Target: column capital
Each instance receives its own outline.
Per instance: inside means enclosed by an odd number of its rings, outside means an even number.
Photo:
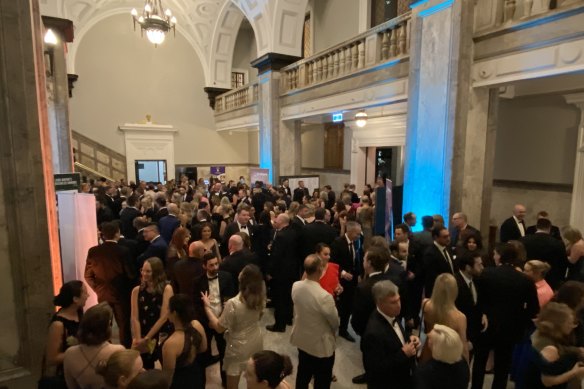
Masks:
[[[292,56],[283,54],[270,52],[271,53],[267,53],[251,62],[251,66],[258,69],[258,75],[262,74],[269,71],[278,71],[283,68],[301,59],[301,57]]]
[[[74,26],[72,20],[48,16],[42,16],[43,25],[47,28],[53,29],[53,30],[61,35],[65,42],[73,42],[74,38]]]
[[[584,110],[584,93],[576,93],[572,94],[568,94],[563,96],[566,101],[568,104],[572,104],[577,106],[581,109]]]
[[[205,93],[207,93],[209,101],[210,106],[214,111],[215,107],[215,103],[216,97],[231,90],[231,89],[222,88],[210,87],[205,87],[204,89]]]

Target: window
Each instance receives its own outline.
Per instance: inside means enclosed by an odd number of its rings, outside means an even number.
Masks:
[[[302,57],[305,58],[312,56],[312,47],[311,42],[312,44],[311,27],[311,16],[308,12],[305,17],[303,28],[302,49]]]
[[[238,88],[244,85],[245,85],[245,73],[239,72],[232,72],[231,75],[231,86],[233,89]]]

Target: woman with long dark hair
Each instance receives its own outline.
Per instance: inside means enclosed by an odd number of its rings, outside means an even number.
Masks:
[[[143,364],[146,369],[153,369],[155,362],[160,356],[158,340],[159,332],[168,333],[169,301],[173,294],[173,289],[167,281],[162,261],[156,257],[146,259],[141,270],[142,283],[131,291],[131,321],[133,337],[132,347],[141,353]]]
[[[260,327],[260,322],[266,302],[266,292],[262,274],[259,268],[254,265],[246,265],[239,275],[239,294],[226,302],[221,316],[217,318],[211,308],[208,293],[201,294],[205,307],[205,311],[209,320],[209,327],[220,333],[227,331],[225,338],[227,344],[223,368],[227,376],[227,389],[237,389],[241,373],[245,370],[245,364],[252,354],[263,349],[263,342]]]
[[[205,386],[205,373],[202,367],[196,360],[196,355],[207,350],[207,342],[204,329],[198,320],[193,320],[194,316],[192,302],[190,297],[184,294],[178,294],[170,298],[169,305],[169,320],[174,326],[174,332],[164,343],[162,349],[162,367],[168,378],[171,383],[170,389],[181,389],[185,388],[196,389],[203,389]]]
[[[248,389],[289,389],[291,388],[284,378],[292,373],[292,364],[290,358],[286,355],[279,354],[273,351],[265,350],[256,353],[248,360],[245,373],[245,376]]]

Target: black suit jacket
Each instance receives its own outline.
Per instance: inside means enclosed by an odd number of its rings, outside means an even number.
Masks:
[[[133,222],[136,217],[141,216],[141,212],[137,209],[132,207],[126,207],[121,211],[120,216],[120,231],[123,236],[129,239],[136,239],[137,235],[137,230],[133,227]]]
[[[349,245],[345,236],[341,236],[336,238],[331,245],[331,261],[339,265],[339,272],[344,271],[353,274],[353,281],[356,283],[357,276],[363,274],[359,252],[355,246],[355,260],[353,261]]]
[[[497,267],[485,269],[480,278],[478,293],[481,299],[481,304],[489,320],[488,335],[496,342],[520,342],[527,328],[533,327],[532,320],[539,313],[539,304],[535,284],[524,274],[516,270],[512,265],[502,265]]]
[[[482,320],[482,310],[479,305],[480,301],[478,297],[479,286],[477,284],[477,280],[473,279],[473,283],[477,292],[477,303],[474,302],[471,290],[460,272],[456,272],[455,276],[458,287],[458,294],[455,303],[456,307],[467,317],[467,339],[474,343],[478,337],[482,329],[481,318]]]
[[[295,201],[300,203],[301,204],[302,204],[302,200],[304,196],[311,197],[307,188],[303,188],[297,187],[299,188],[294,189],[292,202],[293,201]]]
[[[223,258],[220,268],[223,271],[229,273],[233,281],[236,290],[239,290],[239,283],[238,278],[239,274],[244,267],[249,264],[253,264],[259,267],[259,260],[257,256],[246,248],[241,250],[233,253]]]
[[[385,273],[379,273],[365,279],[360,283],[358,285],[355,291],[354,298],[353,309],[351,319],[351,325],[355,331],[360,336],[362,336],[366,328],[369,319],[372,313],[376,308],[372,293],[372,286],[379,281],[386,280],[391,280],[389,274]]]
[[[462,245],[462,236],[467,236],[462,234],[469,234],[471,233],[480,236],[480,231],[474,227],[469,225],[467,225],[465,229],[461,231],[460,232],[457,228],[453,228],[450,230],[451,240],[451,245],[452,247],[456,247],[460,245]]]
[[[545,279],[554,290],[557,290],[564,279],[568,263],[564,244],[559,240],[546,233],[536,233],[532,235],[527,235],[521,239],[525,247],[528,260],[533,259],[538,259],[547,262],[551,267],[550,271],[546,274]]]
[[[166,255],[168,247],[164,239],[160,236],[154,240],[150,242],[150,243],[144,252],[139,256],[137,261],[140,268],[142,266],[143,262],[147,259],[151,257],[157,257],[162,260],[165,265],[166,263]]]
[[[222,305],[229,299],[236,295],[236,290],[234,287],[231,274],[221,270],[218,272],[219,292],[222,304]],[[209,291],[209,284],[206,272],[205,272],[195,280],[195,295],[198,296],[202,293]],[[204,310],[204,305],[199,297],[193,301],[195,302],[195,307],[198,320],[205,326],[208,327],[208,318]]]
[[[226,226],[221,247],[221,255],[226,256],[229,254],[228,249],[228,243],[231,236],[240,231],[238,223],[235,221]],[[250,222],[246,225],[249,236],[252,243],[252,248],[254,243],[253,243],[255,231],[254,227]]]
[[[425,291],[425,296],[429,298],[431,296],[435,281],[438,276],[443,273],[447,273],[454,274],[452,269],[443,254],[435,244],[430,245],[424,253],[423,261],[425,270],[424,273],[425,281],[424,285]],[[452,253],[447,249],[450,255],[455,272],[456,270],[455,261]]]
[[[331,226],[324,222],[316,221],[315,222],[305,225],[302,231],[300,241],[302,245],[304,259],[308,255],[314,253],[317,243],[324,243],[330,246],[338,235],[338,232]]]
[[[300,263],[297,251],[297,232],[289,226],[288,226],[276,232],[272,245],[270,258],[268,266],[268,273],[277,280],[298,280],[300,276]]]
[[[502,243],[506,243],[510,240],[520,240],[522,237],[519,229],[513,217],[510,217],[503,222],[500,228],[500,240]],[[525,224],[524,227],[526,229]]]
[[[367,389],[408,389],[412,388],[412,379],[411,375],[415,365],[415,357],[407,357],[402,350],[403,346],[394,330],[383,316],[375,309],[371,315],[361,341],[361,350],[363,354],[363,363],[367,380]],[[402,330],[406,342],[410,335]]]
[[[421,366],[416,370],[414,377],[414,385],[415,389],[441,389],[445,388],[452,389],[467,389],[469,384],[470,374],[469,367],[465,359],[461,359],[460,361],[450,364],[432,359]]]
[[[561,241],[562,241],[561,233],[558,227],[552,224],[550,232],[550,236]],[[536,233],[537,229],[536,225],[533,225],[528,227],[526,231],[526,235],[532,235]]]
[[[300,236],[307,223],[300,219],[299,216],[295,216],[291,221],[289,226],[295,230],[296,230],[297,234]]]

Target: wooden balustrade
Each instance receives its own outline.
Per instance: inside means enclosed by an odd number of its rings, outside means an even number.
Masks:
[[[257,103],[258,99],[258,83],[248,84],[241,87],[234,89],[216,97],[215,104],[215,112],[216,114],[225,112],[240,108]]]
[[[351,74],[387,61],[398,59],[409,55],[409,20],[411,15],[408,13],[373,28],[347,41],[290,65],[282,69],[281,93],[285,93],[293,90],[310,86],[333,79]]]
[[[475,20],[475,28],[477,32],[487,30],[501,28],[505,28],[508,23],[533,17],[576,5],[584,5],[584,0],[557,0],[553,2],[556,8],[550,11],[551,0],[480,0],[475,8],[476,15]]]

